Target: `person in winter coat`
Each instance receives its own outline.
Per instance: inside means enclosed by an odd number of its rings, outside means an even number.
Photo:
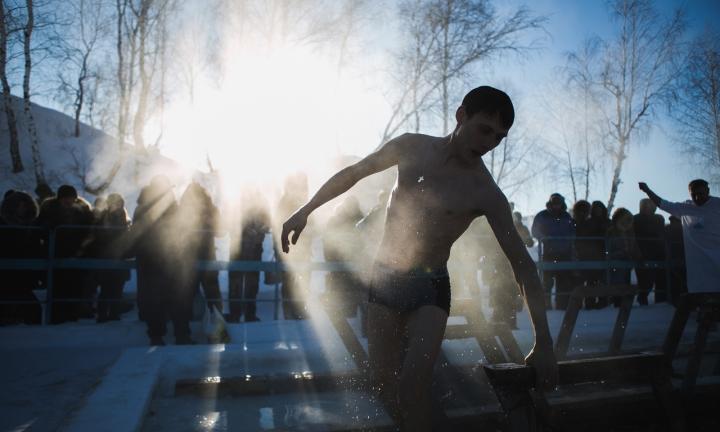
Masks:
[[[671,300],[674,305],[677,305],[680,296],[688,292],[683,233],[683,227],[680,219],[671,215],[669,218],[669,222],[665,227],[665,239],[668,245],[670,272],[670,287]]]
[[[222,313],[223,308],[218,279],[218,272],[213,270],[197,270],[195,266],[198,261],[211,261],[216,259],[215,237],[219,228],[219,212],[207,190],[198,183],[193,182],[186,189],[179,202],[179,220],[180,228],[184,234],[186,244],[185,267],[188,271],[188,280],[194,293],[202,286],[208,307],[213,307]]]
[[[575,230],[573,220],[568,212],[564,197],[558,193],[553,193],[546,205],[546,209],[538,213],[534,218],[531,230],[532,234],[542,244],[542,254],[541,258],[543,262],[554,262],[569,261],[573,259],[572,249]],[[570,271],[562,270],[545,270],[543,274],[543,282],[546,292],[546,307],[551,308],[551,291],[554,282],[556,296],[555,303],[557,309],[566,309],[569,299],[569,295],[572,288],[572,275]]]
[[[633,225],[637,242],[643,261],[665,261],[666,255],[665,250],[664,231],[665,221],[662,215],[656,214],[657,207],[650,199],[646,198],[640,201],[639,208],[639,213],[634,216]],[[638,292],[637,300],[640,305],[648,305],[648,293],[655,287],[655,303],[664,302],[667,298],[666,273],[664,268],[646,268],[642,264],[635,269],[638,282]]]
[[[635,237],[633,226],[633,214],[628,210],[622,207],[616,209],[613,213],[611,221],[611,225],[607,232],[608,260],[625,261],[640,261],[641,255]],[[610,273],[610,285],[629,285],[631,282],[631,268],[611,268]],[[620,306],[622,300],[618,297],[614,297],[613,302],[616,307]]]
[[[9,191],[5,195],[0,208],[0,259],[31,259],[43,258],[43,236],[41,230],[32,228],[39,213],[38,207],[32,196],[25,192],[19,191]],[[41,307],[32,291],[38,288],[39,277],[36,271],[10,269],[0,269],[0,301],[17,302],[27,302],[20,304],[0,304],[0,324],[13,324],[17,323],[32,324],[39,324],[41,320]]]
[[[270,221],[269,211],[263,198],[258,194],[252,194],[244,197],[245,208],[242,212],[240,229],[233,233],[231,242],[234,247],[231,253],[231,261],[262,261],[263,243],[269,231]],[[229,271],[229,287],[230,311],[229,320],[237,323],[244,314],[244,322],[260,321],[257,315],[257,306],[255,301],[259,292],[260,272],[256,271]]]
[[[54,230],[55,239],[54,258],[70,258],[82,256],[84,246],[88,240],[93,222],[93,214],[90,204],[79,196],[75,188],[69,185],[62,185],[58,189],[55,197],[45,199],[42,203],[37,221],[38,225]],[[88,271],[79,269],[59,269],[54,271],[52,299],[61,300],[76,300],[72,302],[61,301],[52,303],[51,323],[60,323],[68,321],[75,321],[81,317],[93,317],[91,295],[87,281]]]
[[[305,319],[307,315],[306,306],[306,300],[308,296],[311,275],[309,271],[288,270],[282,273],[282,285],[281,290],[283,301],[283,311],[285,319]],[[279,201],[275,215],[277,223],[276,233],[282,233],[281,223],[305,203],[308,197],[308,185],[307,176],[301,172],[286,178],[283,194]],[[311,260],[311,250],[313,235],[313,228],[308,226],[306,235],[298,241],[293,250],[287,254],[280,254],[280,237],[276,239],[276,250],[275,255],[277,259],[291,266],[295,264],[302,266]]]
[[[164,336],[167,330],[166,325],[168,318],[173,322],[175,340],[177,344],[191,344],[189,322],[192,311],[192,292],[184,266],[184,233],[178,233],[178,207],[169,180],[163,176],[157,176],[140,192],[129,235],[131,247],[129,255],[136,256],[138,301],[140,319],[146,322],[151,345],[164,345]]]
[[[364,216],[360,208],[359,202],[355,196],[349,196],[335,210],[333,215],[328,221],[323,234],[323,250],[325,261],[358,264],[359,253],[362,248],[362,242],[359,231],[356,226]],[[326,277],[326,286],[325,297],[328,301],[333,311],[338,311],[344,318],[356,316],[358,308],[366,293],[358,275],[353,271],[339,271],[337,272],[329,272]]]
[[[97,258],[116,260],[122,258],[130,222],[125,206],[124,198],[119,194],[111,193],[105,202],[105,209],[99,213],[94,234],[93,248]],[[119,320],[123,307],[121,303],[123,287],[130,276],[129,270],[101,270],[96,272],[96,280],[100,288],[100,292],[97,304],[97,322],[101,323],[106,321]]]

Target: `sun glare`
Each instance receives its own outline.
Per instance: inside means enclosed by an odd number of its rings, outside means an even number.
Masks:
[[[341,153],[365,153],[378,144],[366,130],[372,127],[365,118],[355,122],[356,138],[364,141],[359,152],[357,143],[347,141],[348,128],[353,128],[353,115],[362,116],[364,112],[377,111],[377,101],[367,97],[364,83],[348,74],[339,74],[336,61],[308,48],[295,46],[270,49],[247,49],[230,51],[224,57],[222,79],[216,82],[206,77],[199,78],[195,84],[194,98],[179,97],[166,109],[163,137],[163,153],[191,169],[208,170],[207,158],[221,175],[224,190],[231,191],[246,183],[280,183],[285,175],[302,170],[312,176],[327,172],[327,161]]]

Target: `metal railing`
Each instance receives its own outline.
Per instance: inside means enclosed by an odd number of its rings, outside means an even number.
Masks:
[[[46,289],[45,300],[29,301],[2,300],[0,304],[34,304],[41,303],[46,305],[43,318],[44,323],[52,322],[52,304],[67,302],[88,302],[94,299],[82,298],[54,298],[54,274],[56,270],[136,270],[137,264],[134,259],[112,259],[89,257],[57,257],[58,233],[64,230],[83,230],[89,233],[113,228],[109,227],[61,226],[49,230],[41,227],[15,226],[0,226],[0,239],[4,230],[37,234],[38,247],[36,253],[42,257],[6,258],[0,257],[0,270],[25,271],[37,271],[45,273],[44,286],[39,289]],[[604,260],[577,260],[576,241],[604,241],[604,251],[608,250],[609,239],[604,237],[554,237],[542,239],[538,243],[538,257],[537,266],[541,279],[545,271],[566,271],[605,270],[606,282],[610,282],[610,273],[615,269],[670,269],[678,267],[671,262],[672,258],[667,242],[663,244],[666,259],[662,261],[637,261],[607,259],[607,251]],[[312,272],[317,271],[340,272],[349,271],[359,273],[366,271],[366,267],[354,263],[342,262],[294,262],[290,265],[277,261],[205,260],[197,260],[194,269],[202,271],[255,272],[277,273],[289,271],[298,272]],[[569,241],[572,255],[570,260],[549,262],[544,260],[544,243],[550,241]],[[298,302],[303,301],[292,298],[280,298],[278,284],[276,282],[274,299],[252,299],[230,298],[226,300],[220,299],[207,299],[233,303],[258,302],[274,302],[276,320],[279,315],[279,305],[285,302]],[[670,271],[665,271],[667,296],[670,301]],[[133,300],[125,298],[118,300],[102,300],[108,302]],[[557,293],[554,295],[569,295],[569,293]]]

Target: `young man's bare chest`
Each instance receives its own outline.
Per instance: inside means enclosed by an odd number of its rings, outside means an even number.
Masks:
[[[479,172],[475,170],[458,167],[450,161],[444,160],[441,152],[434,148],[429,144],[423,143],[418,149],[417,153],[398,164],[398,180],[395,197],[406,206],[410,206],[427,217],[431,216],[438,219],[476,217],[480,211],[480,205],[477,193],[483,189],[483,179]]]

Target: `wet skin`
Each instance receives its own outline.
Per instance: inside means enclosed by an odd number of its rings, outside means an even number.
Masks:
[[[417,134],[406,134],[392,140],[359,162],[338,172],[325,183],[311,200],[288,219],[283,226],[281,238],[282,249],[286,252],[306,225],[309,214],[320,205],[345,192],[362,178],[394,166],[398,166],[398,177],[389,203],[384,236],[376,257],[378,264],[403,272],[418,269],[436,269],[446,266],[452,245],[477,216],[486,216],[524,291],[536,335],[536,344],[526,360],[535,365],[540,386],[552,387],[556,381],[557,368],[545,314],[543,293],[535,266],[514,227],[508,201],[492,178],[480,157],[498,145],[508,132],[501,124],[499,117],[478,113],[469,118],[461,106],[456,113],[457,127],[448,137],[434,137]],[[445,311],[436,306],[425,306],[408,313],[400,313],[381,305],[369,304],[369,327],[368,331],[370,362],[376,389],[393,417],[399,422],[404,430],[430,430],[429,395],[433,364],[439,352],[447,319]]]

